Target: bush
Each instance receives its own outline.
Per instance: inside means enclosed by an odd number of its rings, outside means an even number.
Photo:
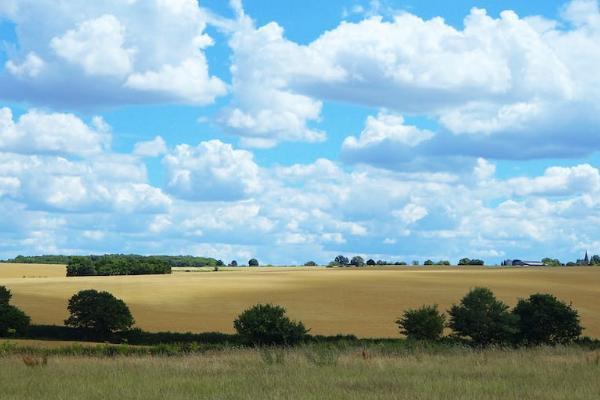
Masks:
[[[28,316],[22,311],[16,307],[11,305],[2,303],[0,306],[0,336],[6,336],[12,333],[17,335],[21,335],[25,333],[30,323],[30,317]]]
[[[416,309],[410,309],[404,312],[403,317],[396,321],[402,334],[406,335],[410,339],[435,341],[441,338],[445,324],[445,316],[439,312],[436,305],[426,305]]]
[[[107,335],[113,332],[127,330],[134,324],[134,320],[128,306],[121,300],[116,298],[111,294],[105,291],[101,292],[94,290],[83,290],[71,297],[68,304],[69,318],[65,320],[65,325],[77,328],[88,329],[100,335]]]
[[[516,325],[517,320],[516,316],[508,311],[509,307],[504,303],[496,299],[493,293],[488,288],[476,288],[471,290],[468,294],[464,296],[459,305],[453,305],[449,311],[450,319],[449,326],[454,332],[456,336],[463,338],[469,338],[474,344],[483,346],[494,344],[501,344],[506,343],[512,340],[517,330]]]
[[[289,319],[285,314],[286,311],[284,307],[268,304],[258,304],[244,311],[234,322],[234,327],[243,340],[247,343],[255,345],[294,345],[306,339],[308,331],[301,322],[296,322]]]
[[[0,286],[0,305],[8,305],[12,296],[12,295],[9,289],[4,286]]]
[[[579,337],[582,331],[577,310],[553,296],[549,294],[538,294],[531,295],[528,299],[520,299],[513,312],[518,318],[518,331],[519,341],[528,344],[547,344],[551,345],[571,343]]]
[[[259,263],[257,259],[253,258],[248,261],[248,265],[252,267],[254,266],[257,267],[259,266]]]

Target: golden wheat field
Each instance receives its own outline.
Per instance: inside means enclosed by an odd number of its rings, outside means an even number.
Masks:
[[[512,306],[518,298],[537,292],[549,292],[564,300],[571,302],[580,312],[586,335],[600,338],[600,268],[586,267],[553,268],[391,267],[354,269],[298,268],[247,268],[227,269],[216,272],[175,272],[171,275],[66,278],[64,266],[0,264],[0,285],[6,285],[13,293],[13,303],[28,313],[36,324],[61,324],[67,314],[66,307],[68,298],[79,290],[91,288],[108,291],[125,300],[133,312],[138,327],[153,331],[212,331],[233,332],[232,322],[239,313],[253,304],[269,302],[285,306],[292,318],[302,320],[313,334],[354,334],[361,337],[398,337],[395,320],[405,309],[435,302],[443,309],[458,301],[471,287],[484,286],[491,288],[498,297]]]

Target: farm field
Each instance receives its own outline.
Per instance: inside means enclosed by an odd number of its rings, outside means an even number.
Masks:
[[[152,331],[212,331],[233,332],[232,320],[246,308],[262,301],[284,305],[292,318],[302,320],[313,334],[354,334],[360,337],[398,337],[397,328],[393,321],[406,309],[424,304],[438,303],[442,310],[457,302],[471,287],[484,286],[491,288],[499,298],[511,305],[519,298],[535,292],[549,292],[573,304],[579,311],[585,328],[584,335],[600,338],[600,268],[588,267],[544,268],[419,267],[390,267],[354,269],[299,268],[225,268],[218,272],[175,272],[171,275],[94,277],[64,278],[64,266],[0,264],[0,285],[6,285],[13,293],[13,303],[24,310],[36,324],[61,324],[67,315],[66,304],[69,297],[80,290],[92,288],[111,292],[129,305],[139,327]]]
[[[51,356],[44,367],[27,367],[19,356],[0,357],[2,400],[98,399],[196,399],[200,398],[231,399],[460,399],[468,400],[516,399],[596,399],[600,397],[599,362],[600,354],[587,352],[580,349],[559,347],[509,351],[491,350],[478,351],[460,350],[438,353],[417,352],[403,355],[387,355],[374,352],[366,360],[359,350],[343,351],[330,357],[320,358],[318,349],[300,348],[289,350],[232,350],[178,357],[128,357],[100,358]],[[275,351],[281,352],[272,358]]]

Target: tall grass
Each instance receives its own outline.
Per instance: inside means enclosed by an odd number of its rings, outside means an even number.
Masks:
[[[600,353],[576,347],[539,348],[514,350],[493,349],[481,351],[458,347],[442,351],[417,348],[398,353],[380,351],[377,347],[343,348],[326,345],[309,345],[293,349],[231,349],[184,356],[167,357],[137,356],[103,358],[79,356],[49,356],[46,365],[28,366],[21,355],[10,354],[0,358],[0,398],[7,399],[139,399],[421,399],[600,399]]]

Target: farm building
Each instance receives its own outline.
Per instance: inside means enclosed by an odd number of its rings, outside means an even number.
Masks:
[[[504,266],[544,266],[545,264],[541,261],[525,261],[517,259],[513,259],[515,260],[506,260],[502,262],[503,267]]]

